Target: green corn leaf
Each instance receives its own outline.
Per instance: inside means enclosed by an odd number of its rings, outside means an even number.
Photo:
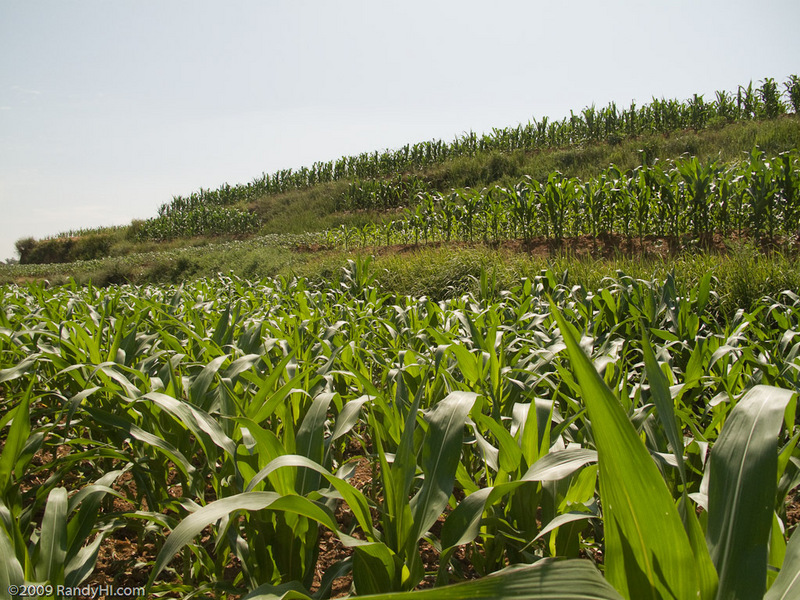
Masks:
[[[526,481],[549,481],[562,479],[585,465],[598,460],[598,452],[594,450],[581,448],[571,448],[547,454],[534,463],[521,478]]]
[[[673,400],[670,393],[668,381],[659,366],[648,339],[644,335],[642,343],[647,380],[650,385],[651,397],[657,408],[658,416],[677,462],[681,481],[686,485],[686,476],[683,461],[683,438],[678,429],[675,417]]]
[[[124,375],[117,370],[119,366],[112,362],[99,364],[95,368],[89,379],[94,379],[95,374],[99,372],[118,384],[118,386],[124,390],[126,395],[130,397],[135,397],[140,394],[138,388]]]
[[[452,491],[457,466],[460,461],[464,427],[467,416],[477,397],[477,393],[457,391],[450,393],[431,410],[428,416],[429,428],[423,444],[422,455],[422,467],[425,477],[421,489],[410,501],[414,524],[414,535],[410,537],[417,540],[430,528],[440,515],[447,503]]]
[[[593,499],[596,487],[598,470],[596,466],[592,465],[583,468],[570,478],[569,482],[569,486],[559,506],[559,511],[563,511],[572,504],[577,505],[585,505]]]
[[[103,498],[107,493],[127,501],[124,495],[109,487],[104,483],[112,483],[122,471],[116,471],[108,474],[99,480],[98,483],[87,486],[71,497],[69,502],[68,511],[72,512],[80,501],[80,510],[69,522],[67,529],[67,535],[68,543],[66,557],[67,562],[77,553],[84,542],[95,528],[99,509]]]
[[[485,509],[485,505],[494,488],[487,487],[479,490],[469,495],[457,505],[444,522],[441,533],[441,540],[442,548],[445,549],[468,543],[477,537],[480,528],[481,516]]]
[[[5,369],[0,369],[0,383],[2,383],[13,380],[22,376],[27,370],[32,365],[37,361],[40,355],[38,353],[27,357],[15,366]]]
[[[13,421],[10,427],[0,458],[0,494],[4,495],[11,482],[11,475],[28,438],[30,431],[30,409],[32,382],[21,401],[13,411]]]
[[[467,381],[474,383],[480,379],[480,370],[478,358],[473,354],[462,344],[452,344],[450,349],[456,357],[458,362],[459,368]]]
[[[264,429],[253,421],[244,417],[235,417],[234,420],[238,422],[242,427],[246,428],[255,441],[255,447],[253,451],[258,453],[258,465],[263,468],[274,459],[287,453],[280,441],[272,431]],[[296,472],[292,469],[282,469],[278,472],[270,474],[269,479],[276,492],[283,495],[296,492],[295,486]],[[251,491],[256,483],[251,482],[246,491]],[[262,476],[259,481],[263,480]]]
[[[774,582],[785,558],[786,548],[786,541],[784,537],[784,529],[781,521],[777,514],[773,512],[773,519],[771,531],[771,536],[769,544],[768,569],[767,574],[767,587],[769,588]]]
[[[9,585],[22,585],[24,581],[24,573],[19,561],[15,555],[13,544],[9,536],[6,532],[4,528],[0,525],[0,595],[6,595]]]
[[[170,443],[142,429],[136,425],[117,416],[101,410],[90,407],[85,407],[86,412],[96,421],[105,425],[119,429],[141,442],[151,445],[170,459],[182,472],[189,481],[196,473],[196,469],[182,453]]]
[[[189,390],[189,394],[192,404],[199,406],[205,406],[204,398],[213,380],[223,363],[229,358],[227,354],[215,358],[205,365],[201,372],[196,376],[190,385]]]
[[[297,582],[291,582],[275,586],[268,584],[264,584],[259,586],[243,597],[242,600],[312,600],[310,593],[306,590]]]
[[[231,307],[229,303],[220,316],[215,330],[212,336],[211,341],[215,343],[219,347],[224,346],[223,341],[230,336],[229,328],[230,318],[230,311]]]
[[[142,396],[141,400],[149,400],[163,409],[190,430],[195,437],[202,442],[209,438],[214,445],[222,449],[235,459],[236,453],[236,445],[225,433],[219,423],[204,411],[191,405],[186,402],[182,402],[168,395],[156,392],[151,392]],[[204,442],[205,451],[207,455],[213,450]]]
[[[552,412],[555,404],[551,401],[536,398],[529,404],[516,403],[513,408],[514,422],[519,425],[521,431],[517,432],[520,447],[527,466],[531,466],[534,462],[547,453],[550,446]]]
[[[598,374],[592,363],[580,347],[577,331],[567,322],[551,300],[551,310],[561,331],[591,419],[594,439],[597,446],[606,540],[606,578],[626,598],[646,599],[676,598],[686,599],[699,597],[699,585],[693,553],[675,505],[655,464],[619,402]]]
[[[374,594],[396,590],[400,587],[400,583],[397,579],[397,571],[394,553],[384,543],[374,543],[359,546],[354,549],[353,562],[353,579],[358,595]]]
[[[308,517],[337,532],[339,527],[332,515],[320,506],[304,497],[296,496],[281,496],[273,492],[246,492],[215,501],[197,510],[182,520],[169,536],[156,559],[148,584],[150,586],[174,555],[193,540],[203,529],[235,511],[256,511],[264,509],[281,510]],[[339,536],[346,544],[355,546],[365,543],[340,533]]]
[[[568,512],[557,516],[548,523],[537,535],[534,539],[538,539],[557,528],[565,524],[597,517],[596,515],[589,513]]]
[[[27,544],[21,528],[20,520],[14,515],[4,503],[0,499],[0,530],[4,530],[9,540],[13,552],[16,556],[17,561],[23,571],[23,576],[26,581],[30,581],[34,578],[33,567],[30,556],[28,552]]]
[[[326,569],[316,593],[312,596],[317,599],[327,598],[330,596],[333,583],[336,578],[345,576],[352,572],[353,564],[352,556],[339,561]]]
[[[372,536],[372,521],[367,500],[362,493],[347,482],[331,473],[320,465],[305,457],[296,455],[284,455],[273,460],[257,473],[249,483],[245,492],[250,492],[253,487],[276,471],[290,467],[302,467],[315,471],[320,474],[337,490],[353,512],[360,525],[367,536]]]
[[[798,443],[800,440],[800,429],[787,443],[780,451],[778,459],[778,482],[785,473],[794,451],[797,447]],[[795,413],[795,409],[790,405],[788,407],[784,417],[787,428],[791,428],[791,420]]]
[[[682,496],[678,503],[678,507],[696,560],[698,576],[702,600],[713,600],[718,586],[718,576],[710,555],[703,531],[696,513],[694,503],[686,496]]]
[[[481,414],[476,416],[477,423],[491,432],[497,440],[499,448],[499,465],[501,469],[507,473],[513,473],[518,469],[522,455],[522,450],[510,434],[501,423],[487,416]]]
[[[232,380],[242,373],[252,368],[261,358],[261,354],[247,354],[234,360],[224,373],[224,377]]]
[[[707,538],[710,554],[719,575],[719,589],[716,598],[760,598],[765,593],[768,547],[777,485],[776,478],[778,455],[777,440],[786,407],[793,395],[791,391],[759,384],[745,394],[730,413],[710,457],[709,501]]]
[[[597,569],[588,560],[558,560],[546,559],[529,566],[513,566],[483,578],[453,585],[429,589],[371,595],[358,597],[372,600],[593,600],[621,600],[622,596],[608,584]],[[246,596],[241,600],[312,600],[309,596],[295,590],[272,588],[272,593],[254,593]]]
[[[370,597],[376,600],[404,600],[413,597],[425,596],[421,600],[441,599],[446,600],[466,599],[479,600],[500,599],[539,600],[551,599],[566,600],[618,600],[622,597],[604,580],[602,576],[592,564],[584,560],[553,561],[545,559],[531,566],[509,568],[478,580],[454,585],[399,594],[389,594]]]
[[[105,535],[101,533],[89,544],[81,548],[66,564],[64,583],[66,587],[75,587],[80,585],[92,572],[95,568],[100,549],[101,543],[107,539]]]
[[[304,456],[317,463],[322,463],[324,455],[324,426],[327,416],[328,407],[336,394],[330,393],[324,393],[317,396],[303,419],[297,434],[296,443],[296,451],[298,455]],[[298,474],[297,488],[298,494],[305,495],[318,488],[320,479],[318,473],[302,469]]]
[[[457,505],[444,522],[441,534],[441,543],[444,550],[470,542],[478,536],[482,516],[487,504],[490,506],[506,495],[524,484],[539,481],[552,481],[562,479],[589,463],[597,461],[597,452],[593,450],[574,448],[548,454],[539,459],[519,480],[490,487],[482,488],[473,492]]]
[[[268,375],[263,378],[255,373],[246,371],[242,373],[242,378],[254,384],[259,388],[259,392],[253,400],[259,407],[270,391],[274,391],[276,385],[282,373],[284,373],[287,366],[295,357],[294,350],[285,355],[277,365],[273,366]]]
[[[365,395],[353,400],[348,401],[343,407],[336,420],[336,423],[330,439],[335,440],[349,432],[355,425],[358,421],[362,406],[370,400],[369,396]]]
[[[264,385],[246,408],[247,416],[257,423],[261,423],[272,415],[277,407],[289,396],[302,381],[305,376],[305,373],[300,372],[276,390],[272,390],[268,385]]]
[[[800,597],[800,534],[797,533],[799,529],[795,529],[786,547],[786,552],[781,570],[771,587],[764,597],[764,600],[791,600]]]
[[[700,282],[698,287],[697,304],[697,315],[701,314],[707,305],[710,294],[712,273],[709,270],[703,277]]]
[[[49,493],[42,522],[40,538],[37,545],[36,558],[34,562],[35,573],[38,581],[47,582],[54,584],[63,582],[63,572],[67,549],[67,521],[68,497],[66,488],[56,487]]]
[[[417,531],[413,525],[413,515],[408,499],[417,469],[417,459],[414,440],[417,428],[418,411],[424,387],[420,386],[405,415],[405,419],[401,421],[402,413],[392,413],[393,425],[401,428],[400,438],[394,460],[390,466],[377,428],[375,428],[375,412],[370,415],[370,423],[376,432],[375,441],[379,462],[382,482],[385,494],[383,523],[385,536],[384,540],[388,546],[410,558],[418,555],[417,544],[418,540]],[[408,388],[403,377],[399,377],[395,401],[397,406],[409,406]]]

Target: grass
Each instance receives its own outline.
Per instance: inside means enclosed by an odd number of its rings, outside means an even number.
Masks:
[[[739,244],[725,254],[696,253],[682,255],[676,258],[651,257],[579,258],[565,254],[549,256],[531,256],[483,247],[463,248],[456,253],[446,247],[423,249],[418,251],[377,257],[374,262],[376,277],[383,287],[403,295],[425,295],[436,300],[468,293],[479,294],[482,271],[494,282],[494,291],[509,289],[518,284],[523,277],[531,278],[550,268],[560,278],[566,273],[566,285],[581,285],[588,289],[601,289],[606,278],[615,278],[620,271],[636,279],[663,279],[672,272],[679,285],[689,288],[697,284],[708,271],[718,279],[714,288],[718,295],[720,311],[729,315],[739,308],[749,309],[764,296],[774,296],[785,290],[800,290],[800,259],[778,252],[766,254],[750,244]],[[313,277],[312,265],[305,265],[301,273]],[[328,268],[324,274],[331,277],[335,274]]]
[[[733,243],[723,252],[702,252],[689,249],[674,255],[630,255],[620,251],[597,258],[590,255],[578,256],[568,250],[554,249],[547,253],[531,254],[507,247],[493,247],[481,244],[461,244],[362,249],[347,252],[340,250],[298,251],[285,242],[286,237],[265,237],[246,241],[235,241],[67,264],[0,266],[0,284],[45,279],[52,284],[63,284],[73,279],[80,284],[91,283],[102,286],[123,283],[171,283],[230,273],[251,279],[279,276],[302,276],[314,281],[337,285],[348,259],[362,259],[375,255],[370,268],[383,290],[401,295],[427,296],[435,300],[480,293],[482,272],[486,274],[496,291],[513,288],[523,277],[532,278],[545,269],[551,269],[562,277],[566,272],[567,284],[600,289],[605,278],[616,276],[620,271],[637,279],[662,279],[672,272],[680,285],[692,287],[709,271],[718,279],[714,288],[719,296],[719,309],[729,315],[738,308],[750,308],[763,296],[774,296],[784,290],[800,290],[800,261],[795,252],[765,251],[748,242]]]

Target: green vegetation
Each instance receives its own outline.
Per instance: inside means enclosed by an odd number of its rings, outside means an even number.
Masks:
[[[100,258],[108,255],[115,240],[116,235],[108,233],[90,233],[84,235],[72,237],[58,237],[37,241],[30,237],[21,239],[16,242],[16,247],[23,263],[61,263]]]
[[[259,220],[254,214],[226,208],[202,206],[196,208],[166,211],[157,218],[138,223],[133,227],[132,236],[138,241],[161,241],[179,238],[187,238],[214,235],[245,234],[259,230]]]
[[[677,281],[688,287],[697,284],[707,272],[713,273],[722,308],[728,315],[740,308],[749,309],[763,296],[774,295],[785,289],[800,289],[800,262],[792,251],[765,253],[752,243],[733,243],[720,253],[706,251],[696,246],[685,246],[678,255],[623,253],[624,245],[612,239],[608,245],[588,246],[589,256],[579,256],[564,249],[531,254],[501,247],[496,249],[480,244],[456,246],[432,245],[395,252],[376,253],[369,270],[385,291],[403,295],[424,296],[441,300],[479,291],[482,274],[488,274],[495,290],[509,289],[525,277],[535,277],[542,269],[551,269],[571,285],[602,286],[603,279],[622,271],[641,279],[665,278],[672,273]],[[235,273],[251,279],[301,276],[316,284],[339,285],[341,278],[341,267],[351,257],[369,258],[374,250],[298,251],[298,247],[324,242],[321,238],[308,236],[268,236],[243,242],[231,242],[68,264],[36,265],[0,265],[0,283],[46,280],[51,285],[64,285],[74,279],[78,284],[165,283],[217,276],[221,273]]]
[[[23,264],[0,267],[0,598],[25,582],[54,587],[103,582],[146,587],[156,597],[323,599],[344,593],[398,600],[414,594],[438,598],[785,599],[800,596],[800,490],[800,262],[797,250],[800,216],[800,80],[793,75],[782,89],[771,79],[714,98],[653,102],[640,108],[590,107],[561,121],[539,123],[342,159],[174,199],[148,221],[18,242]],[[135,558],[123,565],[103,558],[116,543],[135,548]]]
[[[420,192],[416,207],[406,210],[400,219],[355,228],[345,228],[331,239],[346,245],[355,241],[365,245],[372,245],[440,240],[493,241],[541,237],[558,240],[588,234],[594,238],[620,232],[629,243],[634,234],[642,245],[645,235],[667,236],[673,241],[684,235],[706,239],[716,232],[726,237],[735,232],[740,238],[744,232],[756,237],[796,234],[800,218],[800,152],[793,150],[768,159],[755,148],[747,161],[728,165],[712,162],[704,164],[695,157],[664,163],[645,164],[626,172],[613,165],[588,182],[553,172],[543,182],[528,178],[511,189],[495,186],[481,190],[459,189],[446,196]]]
[[[0,315],[2,414],[5,442],[0,459],[0,533],[2,586],[29,581],[72,586],[91,579],[102,540],[122,533],[142,550],[139,560],[154,593],[269,594],[325,598],[335,577],[349,575],[358,595],[409,591],[424,580],[438,586],[499,572],[509,563],[520,568],[436,594],[549,598],[554,585],[567,597],[664,598],[792,597],[800,561],[786,508],[800,479],[797,391],[800,387],[800,298],[787,290],[727,317],[710,273],[688,289],[671,277],[650,282],[621,274],[597,288],[571,284],[550,270],[499,292],[484,270],[476,293],[442,301],[386,293],[375,283],[369,261],[352,262],[335,286],[284,278],[256,282],[222,277],[175,287],[4,287]],[[331,530],[345,548],[321,578],[315,575],[322,529]]]

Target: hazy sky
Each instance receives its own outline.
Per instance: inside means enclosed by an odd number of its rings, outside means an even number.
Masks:
[[[790,73],[800,74],[799,0],[751,1],[496,1],[341,1],[0,0],[0,259],[14,256],[13,241],[26,236],[40,237],[79,227],[128,223],[133,218],[151,218],[161,203],[203,187],[247,182],[265,172],[436,138],[450,139],[466,131],[484,132],[545,116],[557,119],[591,104],[646,102],[654,96],[686,98],[696,91],[712,100],[714,91],[773,77],[782,83]]]

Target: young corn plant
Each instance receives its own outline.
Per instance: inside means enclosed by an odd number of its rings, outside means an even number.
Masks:
[[[792,290],[725,312],[714,277],[706,272],[693,287],[675,280],[641,281],[621,273],[593,289],[571,284],[568,275],[547,270],[503,292],[486,270],[474,283],[480,292],[438,301],[381,292],[369,261],[352,261],[336,286],[293,278],[250,282],[229,277],[171,286],[88,288],[3,287],[0,308],[0,423],[5,439],[0,457],[0,589],[26,581],[84,582],[91,575],[99,547],[123,525],[137,532],[153,592],[249,597],[325,598],[334,579],[349,572],[356,592],[390,599],[423,593],[438,597],[533,598],[791,598],[797,595],[800,539],[788,526],[786,497],[800,484],[797,419],[800,300]],[[315,579],[321,525],[353,552]],[[482,579],[449,585],[464,578],[464,551]],[[372,472],[366,483],[353,478],[354,465]],[[413,590],[423,577],[438,586],[432,591]],[[422,542],[439,564],[422,561]],[[111,499],[130,501],[134,508],[116,509]],[[230,579],[231,564],[242,565]]]

